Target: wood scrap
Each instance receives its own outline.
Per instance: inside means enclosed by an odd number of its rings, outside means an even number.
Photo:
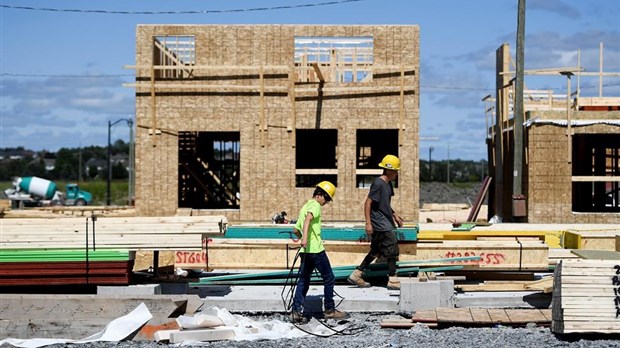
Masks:
[[[504,291],[541,291],[545,293],[551,293],[553,286],[553,277],[544,277],[543,279],[532,281],[521,281],[517,280],[509,281],[485,281],[480,284],[463,284],[455,285],[455,289],[459,291],[465,292]]]
[[[416,312],[411,319],[393,320],[383,320],[380,327],[389,328],[409,328],[414,326],[418,323],[422,323],[434,328],[444,328],[454,326],[476,327],[501,325],[515,327],[523,327],[529,323],[533,323],[539,326],[549,326],[551,322],[551,309],[498,309],[476,308],[437,308],[433,310],[421,310]]]

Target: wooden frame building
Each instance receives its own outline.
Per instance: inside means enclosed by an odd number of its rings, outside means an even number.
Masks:
[[[276,212],[287,211],[291,220],[305,201],[311,197],[315,185],[322,180],[330,180],[338,187],[335,200],[324,208],[325,221],[363,221],[362,206],[372,179],[381,173],[377,165],[385,154],[394,154],[400,157],[402,165],[393,200],[394,209],[408,221],[417,221],[419,204],[419,134],[419,26],[234,25],[138,25],[136,37],[136,92],[136,213],[142,216],[186,214],[199,215],[225,215],[231,221],[269,221]]]
[[[525,72],[529,74],[557,76],[559,81],[567,83],[567,93],[560,95],[552,91],[524,90],[524,121],[523,125],[522,195],[515,195],[513,188],[516,173],[514,157],[516,144],[514,128],[518,126],[512,118],[514,89],[509,69],[510,58],[508,45],[504,44],[497,50],[497,98],[486,97],[486,114],[492,119],[487,138],[489,161],[492,180],[489,197],[489,217],[498,216],[505,222],[511,221],[537,223],[620,223],[620,97],[580,97],[578,85],[573,92],[571,85],[579,76],[610,77],[617,79],[620,73],[585,73],[579,68],[543,69]],[[603,95],[601,85],[599,95]]]

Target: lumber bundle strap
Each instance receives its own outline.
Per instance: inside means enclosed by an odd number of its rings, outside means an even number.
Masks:
[[[72,249],[87,248],[92,250],[105,249],[130,250],[201,250],[203,246],[203,239],[215,236],[224,236],[228,223],[225,216],[200,216],[198,217],[124,217],[120,218],[100,217],[96,219],[90,218],[6,219],[2,221],[2,232],[0,236],[0,249],[4,250],[11,249],[18,250],[31,249]]]
[[[554,274],[554,283],[552,307],[552,331],[559,334],[572,333],[605,333],[616,334],[620,333],[620,260],[592,260],[579,259],[575,260],[562,260],[557,264]]]

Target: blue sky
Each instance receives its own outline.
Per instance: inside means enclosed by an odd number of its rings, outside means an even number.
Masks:
[[[0,147],[22,146],[35,150],[107,144],[107,122],[134,116],[135,110],[134,89],[121,86],[133,80],[133,71],[122,67],[135,64],[135,29],[137,24],[399,24],[420,26],[420,108],[420,137],[437,139],[420,141],[420,157],[427,160],[429,147],[434,146],[433,159],[458,158],[472,160],[486,159],[484,103],[480,99],[495,92],[495,50],[504,42],[509,43],[514,57],[518,0],[365,0],[353,1],[331,0],[231,0],[224,1],[168,0],[114,0],[68,1],[0,0]],[[577,66],[577,51],[581,50],[581,62],[586,71],[599,71],[599,42],[604,42],[604,71],[620,73],[620,0],[526,0],[525,69]],[[530,89],[551,89],[558,93],[566,93],[565,77],[525,77],[526,87]],[[598,95],[598,78],[581,78],[581,95]],[[620,78],[604,79],[604,96],[620,96]],[[112,139],[128,139],[129,130],[123,122],[112,130]],[[256,12],[249,9],[313,4],[318,5]],[[14,7],[48,8],[79,11],[52,11],[19,9]],[[244,10],[218,13],[184,14],[179,12]],[[144,11],[153,12],[172,11],[176,14],[137,14]],[[129,14],[111,14],[116,11],[133,12]],[[108,13],[92,13],[94,9]]]

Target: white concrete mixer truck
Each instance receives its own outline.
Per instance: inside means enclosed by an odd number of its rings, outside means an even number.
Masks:
[[[13,208],[56,205],[68,205],[83,206],[91,204],[93,199],[91,193],[80,190],[77,184],[66,184],[66,192],[58,191],[55,183],[49,180],[33,176],[31,177],[16,177],[13,181],[13,187],[5,190],[4,192],[8,198],[12,201]]]

